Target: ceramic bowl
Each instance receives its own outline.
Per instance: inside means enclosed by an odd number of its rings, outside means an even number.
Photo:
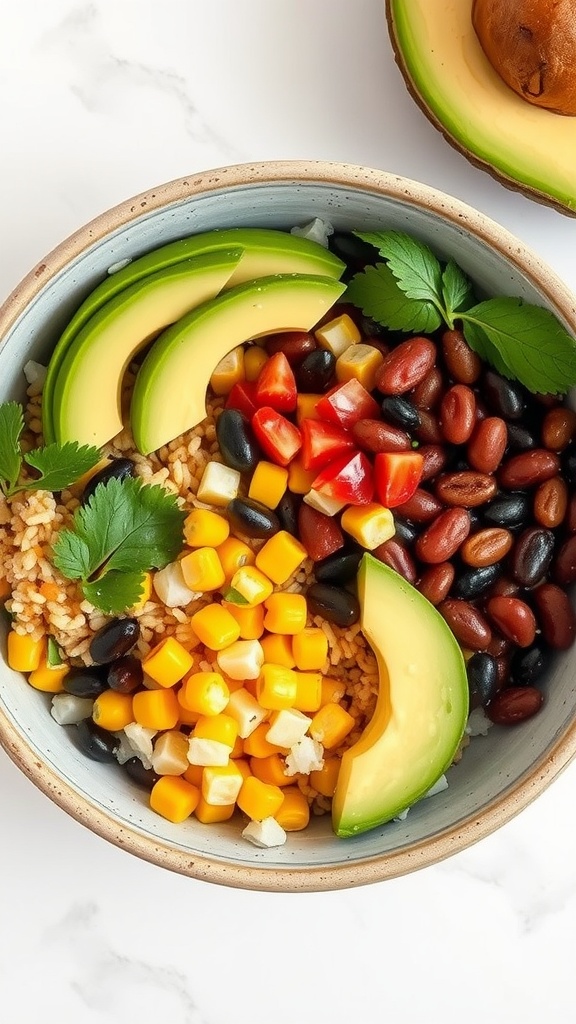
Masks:
[[[404,821],[392,823],[353,839],[336,839],[327,818],[317,819],[305,833],[291,833],[286,846],[261,851],[242,840],[237,822],[208,827],[191,820],[175,826],[148,810],[146,797],[115,768],[84,759],[48,712],[49,700],[26,685],[21,677],[0,663],[0,740],[11,758],[48,797],[99,835],[138,856],[190,876],[238,887],[283,891],[337,889],[397,876],[433,863],[460,850],[499,827],[534,799],[569,761],[576,749],[576,650],[557,658],[546,684],[547,702],[537,717],[514,728],[493,727],[486,737],[474,738],[460,763],[449,771],[449,789],[415,806]],[[575,300],[547,267],[506,231],[473,209],[424,185],[378,171],[344,165],[297,162],[227,167],[162,185],[107,212],[69,238],[30,272],[0,310],[0,400],[24,398],[22,367],[28,359],[45,360],[69,316],[112,265],[189,234],[219,227],[254,225],[286,229],[319,216],[341,229],[397,228],[417,235],[445,257],[453,257],[486,295],[513,294],[553,310],[571,331],[576,332]]]

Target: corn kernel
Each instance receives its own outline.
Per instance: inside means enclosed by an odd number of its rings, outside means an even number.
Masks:
[[[268,360],[268,355],[265,349],[257,345],[251,345],[245,349],[244,356],[244,365],[245,379],[250,382],[256,381],[264,365]]]
[[[152,768],[158,774],[176,776],[183,775],[189,767],[188,756],[188,737],[178,730],[169,730],[161,734],[154,745],[152,759]]]
[[[276,753],[285,753],[286,749],[268,741],[266,737],[269,727],[268,723],[261,723],[243,742],[243,753],[249,757],[264,758]]]
[[[317,402],[323,397],[322,394],[306,393],[302,393],[297,395],[296,420],[299,427],[304,419],[313,419],[318,420],[320,417],[316,409]]]
[[[384,358],[381,352],[374,346],[361,343],[351,345],[337,358],[335,370],[337,382],[345,383],[351,379],[356,379],[369,392],[374,389],[376,376]]]
[[[222,507],[226,507],[233,498],[237,497],[240,485],[241,477],[239,472],[220,463],[211,461],[206,465],[198,488],[197,495],[198,500],[206,504]]]
[[[280,808],[283,801],[283,794],[279,787],[262,782],[253,775],[244,780],[237,799],[238,807],[253,820],[260,821],[269,816],[274,816]]]
[[[238,723],[232,716],[225,714],[220,714],[216,716],[202,716],[195,725],[193,733],[193,737],[197,739],[210,740],[226,745],[231,749],[233,748],[238,734]]]
[[[240,627],[240,639],[249,640],[259,640],[264,632],[264,610],[263,605],[257,605],[252,607],[243,605],[237,605],[230,602],[223,601],[222,605],[233,617],[238,623]]]
[[[202,785],[202,798],[208,804],[215,806],[229,806],[236,801],[244,780],[242,773],[232,761],[228,765],[219,767],[205,767],[203,772]]]
[[[274,593],[264,601],[266,610],[264,621],[265,628],[271,632],[293,635],[304,629],[306,625],[307,613],[307,605],[305,596],[297,593]]]
[[[218,604],[212,604],[204,607],[194,614],[190,620],[191,626],[199,640],[208,648],[215,651],[222,650],[239,638],[240,628],[236,620],[225,608]]]
[[[295,663],[292,651],[292,636],[273,633],[269,633],[261,639],[261,643],[264,653],[265,662],[274,664],[294,669]]]
[[[247,760],[243,758],[236,760],[236,766],[241,773],[243,778],[248,778],[252,774],[250,768],[249,764]]]
[[[393,515],[389,509],[377,503],[371,503],[363,506],[349,506],[341,516],[341,526],[359,544],[369,550],[373,550],[396,534]]]
[[[244,352],[242,346],[238,346],[226,354],[217,364],[210,378],[210,385],[215,394],[220,396],[224,396],[229,394],[235,384],[245,379],[244,362]]]
[[[28,682],[31,686],[39,691],[56,694],[62,693],[64,689],[63,681],[70,671],[70,666],[66,664],[53,668],[49,667],[44,660],[39,667],[31,672],[28,677]]]
[[[189,764],[182,777],[191,784],[196,786],[201,790],[204,768],[202,765]]]
[[[323,630],[317,627],[306,627],[292,638],[292,651],[297,668],[304,671],[313,670],[321,670],[325,665],[328,655],[328,639]]]
[[[234,680],[258,679],[264,659],[264,652],[258,640],[238,640],[217,654],[217,662],[221,671]]]
[[[339,703],[344,697],[346,690],[346,685],[344,681],[330,677],[323,676],[321,686],[321,706],[332,703]]]
[[[192,667],[193,663],[193,656],[173,637],[168,637],[155,646],[142,661],[142,668],[146,675],[150,676],[155,682],[164,687],[171,687],[181,680]]]
[[[216,548],[224,542],[229,535],[230,530],[228,521],[222,516],[208,509],[194,508],[184,520],[184,536],[186,544],[191,548],[204,547],[211,547]]]
[[[286,490],[288,483],[288,469],[265,461],[260,461],[257,465],[252,476],[248,494],[249,498],[260,502],[270,509],[275,509],[278,505]]]
[[[244,754],[244,742],[241,737],[237,735],[235,742],[230,754],[230,758],[234,760],[242,758]]]
[[[164,776],[156,782],[150,794],[150,806],[154,811],[175,824],[182,822],[192,814],[197,807],[200,797],[199,790],[184,779],[176,776]]]
[[[228,686],[220,673],[200,671],[189,675],[184,681],[178,695],[178,702],[186,709],[204,716],[215,716],[220,714],[228,704],[230,694]]]
[[[165,689],[143,690],[135,693],[132,699],[133,718],[140,725],[146,728],[162,731],[174,728],[178,722],[180,709],[176,695],[172,688]]]
[[[216,550],[210,547],[201,547],[193,550],[181,559],[180,565],[186,586],[192,591],[204,593],[219,589],[225,582],[225,575]]]
[[[263,603],[272,593],[273,589],[273,585],[269,578],[262,573],[256,566],[247,565],[237,570],[233,577],[230,584],[232,588],[238,592],[250,606],[252,606]]]
[[[299,831],[304,829],[308,826],[310,818],[310,808],[306,798],[297,786],[292,786],[285,789],[283,802],[280,808],[276,813],[275,818],[279,825],[286,831]]]
[[[23,672],[31,672],[39,668],[46,649],[46,638],[42,637],[38,640],[33,639],[30,634],[21,634],[12,629],[8,634],[7,643],[7,655],[9,667],[16,671]]]
[[[134,720],[132,705],[133,701],[132,695],[122,693],[109,689],[101,693],[95,701],[93,707],[92,716],[93,720],[99,727],[109,731],[115,732],[123,729]]]
[[[329,749],[339,746],[355,725],[355,719],[339,704],[331,703],[325,705],[315,714],[310,726],[310,735],[313,739],[322,744],[325,749]]]
[[[227,714],[234,718],[238,725],[238,735],[245,740],[267,717],[268,713],[257,701],[255,697],[244,687],[231,693],[226,710]]]
[[[318,474],[316,470],[311,471],[304,469],[301,459],[296,458],[290,462],[288,469],[288,488],[294,494],[305,495],[310,491],[314,480]]]
[[[209,824],[221,822],[228,820],[233,815],[236,805],[233,803],[226,806],[212,805],[207,803],[201,796],[195,809],[195,817],[203,824]]]
[[[361,334],[354,322],[348,314],[344,314],[324,324],[313,333],[320,347],[329,351],[337,358],[350,346],[361,342]]]
[[[300,711],[307,712],[316,712],[322,705],[322,676],[320,672],[308,671],[298,671],[295,673],[297,680],[297,692],[294,704],[294,708]]]
[[[246,565],[253,565],[255,561],[255,552],[244,542],[235,537],[230,536],[222,544],[218,546],[217,551],[221,564],[225,574],[225,582],[229,584],[236,571]]]
[[[311,786],[319,793],[325,797],[332,798],[335,791],[341,762],[339,758],[335,757],[328,757],[324,759],[324,764],[321,769],[311,772],[309,778]]]
[[[285,530],[280,530],[266,541],[256,556],[256,566],[276,584],[281,585],[287,582],[288,580],[307,557],[307,550],[298,540]]]
[[[277,665],[266,663],[262,666],[262,671],[256,683],[257,695],[257,700],[261,707],[268,710],[280,710],[293,707],[296,698],[297,690],[296,674],[290,669]]]
[[[152,593],[152,575],[149,571],[142,574],[141,589],[140,595],[136,603],[131,608],[131,612],[141,611],[145,604],[150,600]]]
[[[279,788],[283,788],[294,784],[294,778],[286,776],[284,759],[279,753],[274,753],[261,758],[253,757],[250,760],[250,769],[253,776],[262,782]]]

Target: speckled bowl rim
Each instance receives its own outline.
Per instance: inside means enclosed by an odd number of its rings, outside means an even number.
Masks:
[[[532,802],[569,763],[576,753],[576,719],[559,738],[507,792],[456,825],[399,851],[325,867],[278,868],[240,865],[180,850],[119,825],[118,820],[79,795],[30,749],[25,739],[0,710],[0,742],[11,759],[37,787],[67,813],[101,837],[143,859],[185,875],[223,885],[254,890],[287,892],[343,889],[397,877],[438,862],[495,831]],[[546,264],[504,228],[471,207],[428,186],[387,172],[345,164],[316,161],[277,161],[228,166],[177,179],[131,198],[94,219],[60,244],[25,277],[0,308],[0,336],[4,334],[54,275],[96,242],[142,215],[189,198],[225,188],[283,182],[346,186],[409,203],[412,207],[434,212],[459,229],[465,229],[511,262],[554,306],[570,330],[576,333],[576,305],[574,296]]]

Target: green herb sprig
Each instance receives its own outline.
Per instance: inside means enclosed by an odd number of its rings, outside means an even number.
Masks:
[[[478,355],[505,377],[517,380],[533,393],[563,394],[576,383],[576,341],[550,311],[513,297],[498,297],[476,302],[470,280],[452,259],[443,266],[431,249],[420,241],[402,232],[386,231],[382,232],[355,232],[361,239],[374,246],[385,262],[378,262],[352,277],[345,298],[379,323],[392,330],[431,333],[444,323],[452,330],[459,321],[467,342]]]

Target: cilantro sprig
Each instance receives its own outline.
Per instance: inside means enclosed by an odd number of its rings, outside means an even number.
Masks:
[[[499,297],[477,302],[469,278],[452,259],[443,266],[431,249],[420,241],[402,232],[386,231],[382,232],[357,232],[358,237],[374,246],[385,262],[377,262],[354,276],[348,286],[346,299],[382,325],[392,330],[430,333],[445,323],[451,330],[459,320],[468,345],[484,360],[505,376],[519,381],[533,393],[563,394],[576,383],[576,341],[549,310],[524,302],[521,298]]]
[[[55,443],[22,454],[20,440],[24,427],[23,408],[18,402],[0,403],[0,491],[7,499],[21,492],[39,490],[60,491],[74,483],[97,464],[101,458],[100,449],[87,445],[81,446],[74,442],[68,442],[62,445]],[[39,473],[35,479],[20,481],[23,462]]]
[[[53,546],[52,557],[54,564],[65,577],[78,581],[87,600],[108,614],[117,614],[133,606],[141,596],[145,572],[153,568],[160,569],[176,558],[182,547],[182,532],[185,513],[179,508],[176,498],[159,486],[145,484],[137,478],[113,479],[100,484],[86,504],[78,508],[74,514],[72,526],[60,532]]]

